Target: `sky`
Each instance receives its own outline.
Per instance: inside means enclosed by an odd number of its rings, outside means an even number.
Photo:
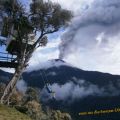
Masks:
[[[61,38],[62,34],[66,31],[65,30],[61,30],[63,31],[60,31],[51,35],[48,36],[49,41],[46,47],[40,48],[39,48],[34,52],[33,56],[30,61],[29,64],[30,65],[28,69],[28,70],[32,71],[31,70],[39,69],[40,66],[39,65],[44,62],[51,59],[58,59],[59,57],[60,52],[59,47],[61,43]],[[81,10],[81,9],[85,9],[83,8],[87,6],[85,5],[84,5],[87,0],[78,0],[75,2],[74,0],[68,1],[70,0],[52,0],[52,2],[58,3],[65,9],[67,9],[72,11],[75,16],[77,16],[78,12],[82,11]],[[89,6],[90,4],[93,0],[89,0],[88,3]],[[75,7],[72,7],[75,9],[71,10],[71,6],[71,5]],[[24,2],[25,5],[27,5],[27,1],[26,3]]]
[[[95,0],[91,2],[90,3],[85,9],[81,9],[81,12],[76,15],[73,19],[71,24],[64,34],[63,34],[61,38],[62,42],[60,49],[60,58],[64,59],[68,62],[80,68],[85,70],[89,70],[105,72],[115,74],[120,74],[120,39],[119,41],[120,33],[120,1],[118,0]]]
[[[29,63],[30,65],[28,69],[29,71],[38,69],[42,67],[46,68],[52,64],[44,61],[59,58],[64,60],[71,65],[72,65],[81,69],[92,71],[97,71],[120,75],[120,19],[120,0],[53,0],[51,1],[60,3],[62,7],[73,11],[74,16],[69,26],[66,30],[63,30],[49,36],[48,37],[49,41],[46,47],[38,48],[34,53]],[[60,84],[55,83],[51,85],[52,90],[55,91],[57,100],[66,100],[68,104],[76,99],[82,98],[90,95],[97,96],[114,96],[119,95],[119,91],[110,81],[106,86],[102,87],[89,83],[85,80],[78,80],[78,78],[71,78],[78,82],[75,84],[72,82],[68,82],[63,85],[58,85]],[[21,90],[26,90],[26,85],[23,80],[19,82],[17,87],[23,89]],[[47,95],[45,93],[46,89],[43,89],[41,92],[42,95]],[[119,79],[116,84],[119,86]],[[56,73],[52,73],[53,75]],[[46,97],[44,100],[45,101]]]
[[[50,40],[48,44],[45,48],[40,48],[33,54],[33,58],[31,60],[31,66],[33,66],[39,64],[39,62],[35,62],[36,56],[40,62],[45,61],[51,59],[59,58],[59,57],[72,65],[85,70],[96,71],[104,72],[114,74],[120,74],[120,42],[119,38],[120,36],[120,13],[120,1],[118,0],[66,0],[53,0],[51,1],[60,3],[62,7],[70,10],[73,11],[74,15],[70,25],[66,30],[51,36],[49,40]],[[31,67],[32,70],[35,67]]]
[[[29,63],[30,63],[29,69],[33,70],[40,67],[40,63],[47,61],[47,60],[59,58],[64,60],[68,63],[72,64],[72,65],[81,69],[93,71],[97,71],[109,73],[114,74],[120,74],[120,39],[119,41],[120,33],[120,1],[118,0],[52,0],[52,2],[56,2],[60,4],[64,8],[73,11],[74,15],[73,19],[71,21],[70,25],[67,29],[48,36],[49,40],[49,42],[46,47],[38,48],[34,53]],[[24,5],[28,5],[28,1],[24,1]]]

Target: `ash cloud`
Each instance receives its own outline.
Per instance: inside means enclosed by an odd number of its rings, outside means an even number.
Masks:
[[[59,57],[66,60],[71,63],[75,64],[78,67],[89,70],[96,70],[104,72],[108,72],[114,74],[119,74],[120,60],[119,54],[120,55],[119,51],[120,39],[119,41],[120,33],[120,1],[118,0],[94,0],[90,6],[89,6],[85,9],[81,10],[80,14],[73,18],[71,25],[69,27],[61,38],[62,40],[60,47],[60,55]]]

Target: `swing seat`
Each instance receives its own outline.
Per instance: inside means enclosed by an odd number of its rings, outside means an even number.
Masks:
[[[46,85],[46,88],[48,92],[51,96],[51,97],[55,99],[55,92],[53,91],[52,90],[49,86],[48,82]]]
[[[52,92],[51,94],[52,98],[56,99],[55,98],[55,92]]]
[[[47,85],[46,88],[48,92],[48,93],[52,93],[52,91]]]

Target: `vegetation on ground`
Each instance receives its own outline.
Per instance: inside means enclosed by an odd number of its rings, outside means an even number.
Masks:
[[[18,111],[14,108],[11,108],[4,105],[0,105],[0,120],[32,120],[30,117]]]
[[[0,120],[71,120],[71,116],[68,113],[62,112],[59,110],[54,110],[50,108],[47,106],[41,104],[39,96],[40,92],[39,90],[31,87],[28,87],[25,93],[23,93],[19,91],[16,89],[14,89],[14,91],[12,95],[9,100],[9,105],[0,105]],[[3,91],[6,85],[2,83],[0,85],[0,92],[4,92]],[[10,106],[12,107],[7,107]]]

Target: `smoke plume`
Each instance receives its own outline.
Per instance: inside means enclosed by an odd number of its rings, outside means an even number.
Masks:
[[[120,1],[118,0],[94,0],[91,5],[81,10],[80,14],[73,18],[71,25],[69,27],[61,38],[62,40],[60,47],[60,58],[64,59],[71,63],[75,64],[78,67],[89,70],[96,70],[104,72],[109,72],[115,74],[120,74],[119,67],[120,69],[120,51],[119,53],[120,47],[119,49],[120,43],[120,38],[119,40],[120,34]]]

